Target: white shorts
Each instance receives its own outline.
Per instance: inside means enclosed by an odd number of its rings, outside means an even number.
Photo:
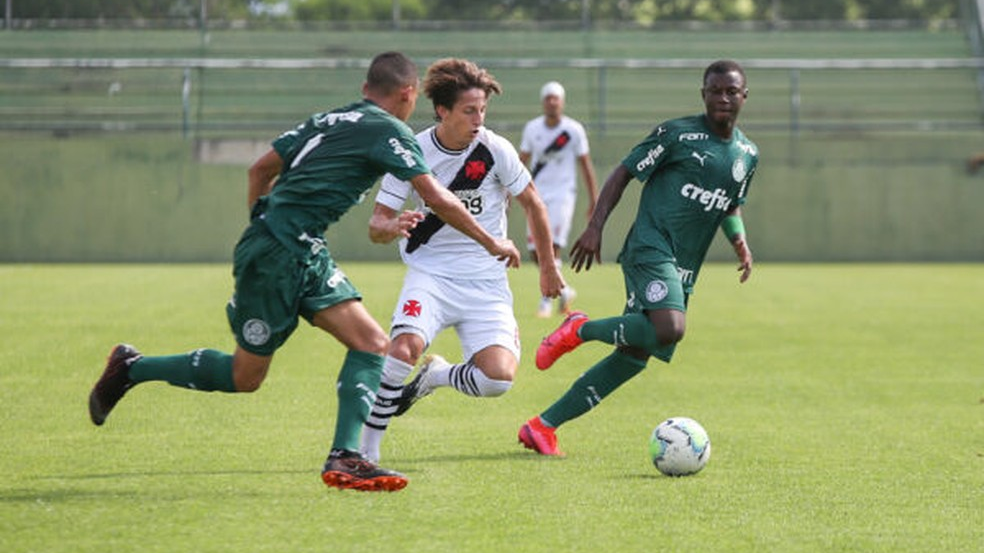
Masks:
[[[460,341],[464,359],[469,360],[476,352],[496,344],[509,350],[520,360],[520,347],[518,326],[513,311],[513,298],[506,277],[491,279],[450,279],[408,269],[391,324],[391,338],[408,333],[418,334],[428,347],[437,335],[446,328],[454,327]]]
[[[554,197],[542,198],[547,210],[553,244],[561,248],[565,248],[567,244],[576,203],[576,195],[565,195]],[[535,244],[528,225],[527,227],[527,246],[530,251],[535,250]]]

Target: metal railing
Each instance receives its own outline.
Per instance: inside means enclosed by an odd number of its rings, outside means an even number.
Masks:
[[[18,105],[9,99],[0,106],[0,130],[81,131],[179,130],[187,136],[201,129],[241,131],[250,128],[283,127],[283,121],[250,123],[248,115],[264,113],[260,108],[242,108],[237,117],[203,116],[201,104],[208,93],[218,97],[222,92],[208,92],[205,76],[215,72],[258,71],[276,74],[287,71],[344,71],[349,81],[367,68],[370,60],[356,58],[285,59],[226,58],[0,58],[0,72],[69,70],[74,78],[88,71],[110,71],[165,70],[181,73],[180,83],[174,83],[174,98],[180,97],[180,117],[175,117],[172,110],[154,107],[124,108],[97,102],[73,104],[78,99],[69,92],[60,97],[64,105],[32,106],[30,99],[37,91],[27,84],[22,94],[28,97]],[[758,118],[758,126],[798,133],[805,129],[863,127],[873,130],[925,130],[981,128],[981,97],[964,106],[941,106],[942,115],[925,115],[926,105],[921,105],[918,79],[912,86],[913,110],[898,108],[902,115],[862,117],[847,112],[847,108],[808,107],[803,96],[826,82],[822,78],[806,84],[804,74],[840,73],[842,90],[877,85],[878,78],[871,78],[871,73],[903,75],[910,79],[917,73],[939,75],[943,72],[976,75],[984,74],[984,57],[967,58],[893,59],[741,59],[746,71],[770,75],[772,101],[786,97],[787,113],[774,112],[770,118]],[[594,97],[582,119],[594,132],[602,134],[633,122],[632,115],[613,116],[613,112],[621,108],[623,92],[639,76],[651,77],[668,71],[702,70],[709,60],[691,59],[609,59],[587,58],[555,59],[518,58],[481,60],[481,64],[489,69],[539,73],[574,72],[585,75],[587,94]],[[979,94],[959,76],[950,88],[963,87]],[[507,117],[498,119],[498,125],[508,127],[519,124]],[[155,94],[166,98],[169,92],[148,84]],[[855,76],[870,78],[872,83],[863,86]],[[837,118],[828,114],[838,109],[847,114]],[[47,83],[48,90],[58,89],[62,85]],[[347,82],[346,93],[358,89]],[[267,93],[274,101],[277,90]],[[927,82],[939,81],[933,76]],[[431,60],[419,60],[422,65]]]

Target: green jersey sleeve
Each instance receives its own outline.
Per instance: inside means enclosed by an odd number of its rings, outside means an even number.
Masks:
[[[655,128],[645,139],[635,146],[623,160],[622,164],[638,181],[646,183],[651,177],[665,162],[672,143],[671,133],[668,127],[664,124]]]
[[[419,144],[409,128],[403,129],[397,128],[397,132],[393,133],[384,140],[380,140],[373,152],[373,158],[375,162],[383,172],[388,173],[403,181],[408,181],[417,176],[431,171],[425,161]]]
[[[285,169],[291,166],[297,155],[312,136],[316,135],[318,131],[314,124],[314,116],[291,130],[284,132],[272,142],[271,146],[284,161],[283,167]]]

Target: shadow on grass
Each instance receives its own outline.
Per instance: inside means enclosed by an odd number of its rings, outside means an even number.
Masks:
[[[145,494],[139,490],[144,488],[144,482],[182,480],[197,477],[266,477],[302,475],[310,476],[313,482],[319,480],[317,467],[304,470],[294,469],[268,470],[161,470],[121,471],[106,473],[41,475],[25,479],[37,481],[39,485],[35,488],[16,488],[0,491],[0,504],[36,503],[40,505],[81,501],[88,502],[153,498],[157,500],[170,501],[184,500],[199,493],[211,496],[227,493],[239,498],[246,497],[264,497],[261,491],[238,489],[217,491],[192,484],[177,491],[179,486],[166,485],[175,493],[161,493],[160,489]],[[101,490],[84,486],[105,487]],[[141,489],[129,489],[135,486]],[[108,482],[119,483],[114,485]]]
[[[40,504],[61,503],[72,501],[91,501],[137,497],[137,492],[131,491],[107,490],[103,491],[87,489],[33,489],[20,488],[0,491],[0,503],[36,503]]]
[[[673,479],[673,477],[669,477],[658,473],[650,474],[636,473],[634,474],[627,474],[612,478],[619,480],[627,480],[631,481],[635,480],[640,481],[661,481],[669,479]]]
[[[656,482],[674,482],[684,480],[698,480],[704,478],[700,475],[672,476],[665,475],[655,471],[652,473],[643,473],[627,474],[612,478],[618,480]]]
[[[547,462],[557,462],[563,460],[565,457],[555,457],[539,455],[528,451],[520,450],[516,451],[503,452],[488,454],[456,454],[409,457],[402,457],[398,459],[399,463],[415,464],[416,463],[456,463],[474,461],[485,461],[489,462],[502,461],[524,461]]]
[[[111,479],[115,480],[124,479],[169,477],[183,478],[190,476],[240,476],[257,475],[261,476],[317,473],[317,467],[306,469],[291,469],[269,470],[244,469],[240,470],[168,470],[121,471],[109,473],[75,474],[65,474],[38,476],[33,479],[39,480],[90,480]]]

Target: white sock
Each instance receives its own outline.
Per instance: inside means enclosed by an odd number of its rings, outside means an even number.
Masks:
[[[371,412],[363,428],[360,452],[374,462],[379,462],[381,443],[393,413],[396,409],[395,401],[399,398],[403,389],[403,383],[412,371],[414,366],[390,356],[386,356],[379,390]]]
[[[427,375],[425,384],[431,389],[442,387],[452,387],[465,394],[474,397],[493,397],[500,396],[507,392],[512,386],[512,381],[491,379],[484,374],[480,368],[470,362],[432,369]]]

